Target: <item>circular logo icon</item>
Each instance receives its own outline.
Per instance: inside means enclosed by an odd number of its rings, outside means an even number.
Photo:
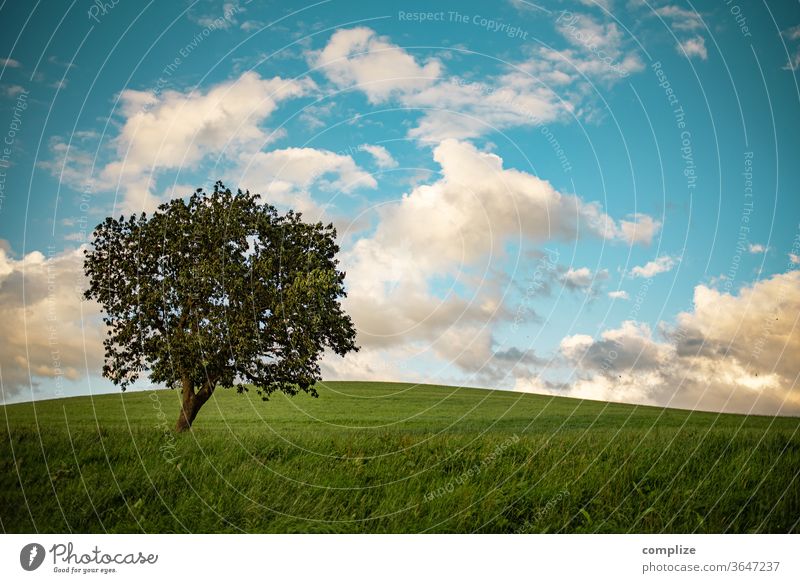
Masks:
[[[20,553],[20,563],[23,569],[27,571],[33,571],[40,567],[45,558],[45,550],[43,546],[37,543],[30,543],[23,547]]]

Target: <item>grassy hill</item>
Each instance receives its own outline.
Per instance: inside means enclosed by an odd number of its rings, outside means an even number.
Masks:
[[[0,418],[8,430],[0,442],[0,527],[7,532],[724,532],[798,532],[800,515],[800,419],[721,415],[462,388],[381,383],[329,382],[320,387],[320,398],[275,396],[265,404],[256,395],[220,390],[202,409],[191,434],[171,434],[178,410],[177,392],[163,391],[74,398],[0,407]]]

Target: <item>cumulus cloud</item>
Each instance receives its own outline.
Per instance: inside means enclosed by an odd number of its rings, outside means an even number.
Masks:
[[[655,369],[670,358],[672,349],[667,345],[654,342],[650,328],[645,324],[625,320],[619,329],[605,330],[598,340],[586,335],[575,335],[564,338],[560,345],[561,353],[570,360],[578,363],[587,370],[620,369],[629,369],[633,367],[643,370]]]
[[[474,364],[463,364],[461,368],[470,372],[470,382],[484,386],[494,387],[511,386],[517,377],[526,378],[532,376],[537,369],[548,364],[548,360],[536,354],[533,349],[525,349],[516,347],[494,346],[491,350],[491,355],[478,366]]]
[[[679,52],[681,52],[690,58],[694,56],[706,61],[708,56],[704,38],[699,36],[697,36],[679,42],[678,46]]]
[[[627,240],[620,226],[595,203],[588,203],[576,196],[558,192],[549,182],[521,171],[505,168],[500,156],[479,150],[470,143],[447,139],[433,150],[434,159],[441,166],[441,178],[434,182],[417,186],[399,201],[382,207],[379,222],[373,234],[356,241],[351,250],[342,256],[348,276],[347,312],[355,319],[361,346],[378,348],[418,342],[463,370],[491,373],[497,342],[491,332],[493,323],[511,320],[513,313],[503,301],[502,280],[487,276],[509,242],[541,243],[552,239],[570,241],[580,236]],[[571,286],[584,285],[607,277],[607,271],[591,274],[578,270],[567,276]]]
[[[393,168],[398,166],[397,162],[391,155],[385,147],[379,145],[363,144],[358,149],[365,151],[371,155],[379,168]]]
[[[617,290],[608,292],[608,297],[613,298],[611,299],[629,300],[630,298],[629,294],[623,290]]]
[[[0,352],[0,391],[4,400],[10,398],[25,390],[35,391],[45,379],[50,393],[58,395],[65,382],[85,377],[88,371],[97,372],[103,363],[102,326],[99,320],[99,309],[97,305],[83,300],[82,249],[67,251],[47,257],[40,252],[35,251],[17,260],[10,256],[7,245],[2,245],[0,250],[0,335],[3,339],[3,348]]]
[[[413,382],[419,380],[419,374],[407,364],[417,356],[413,348],[406,346],[396,346],[389,349],[380,349],[363,347],[356,353],[349,353],[346,358],[327,351],[321,360],[322,377],[327,380],[346,380],[350,381],[354,379],[369,381],[404,381]]]
[[[350,193],[359,188],[375,188],[378,184],[373,176],[359,167],[350,156],[313,148],[287,148],[263,152],[257,152],[246,157],[233,173],[236,183],[247,184],[250,189],[264,194],[271,203],[288,206],[311,215],[312,220],[321,220],[325,214],[325,210],[312,199],[308,191],[313,183],[323,189],[331,191],[334,197],[337,192]]]
[[[643,266],[636,266],[631,269],[630,272],[631,277],[648,278],[652,277],[656,275],[670,271],[677,263],[677,259],[670,256],[661,256],[654,260],[647,263]]]
[[[800,24],[790,28],[782,32],[782,34],[791,40],[800,40]]]
[[[272,114],[281,101],[306,94],[314,86],[310,80],[285,80],[278,77],[263,80],[256,72],[247,72],[235,80],[219,84],[204,92],[190,92],[166,91],[159,95],[149,92],[126,90],[120,96],[123,125],[114,143],[119,160],[104,167],[100,177],[111,181],[138,177],[144,172],[166,168],[192,167],[209,154],[257,150],[270,141],[270,132],[260,126]]]
[[[540,53],[544,57],[553,62],[560,60],[569,64],[580,75],[596,80],[608,82],[615,82],[635,72],[643,70],[644,64],[635,50],[626,51],[623,31],[612,21],[603,21],[588,15],[563,12],[556,21],[556,30],[572,45],[573,49],[555,52],[551,50]]]
[[[19,95],[27,92],[25,88],[19,85],[12,85],[8,86],[2,86],[2,90],[5,95],[11,99],[15,99]]]
[[[406,93],[424,88],[432,84],[441,72],[441,63],[434,58],[422,64],[406,51],[365,26],[356,28],[336,30],[323,50],[308,53],[309,64],[318,68],[337,86],[347,88],[355,86],[366,94],[370,102],[377,104],[385,101],[394,95]]]
[[[248,158],[248,173],[242,180],[246,184],[263,185],[265,191],[269,192],[275,188],[270,185],[286,183],[303,188],[331,177],[327,184],[329,188],[350,192],[359,187],[375,188],[378,184],[372,175],[358,167],[350,156],[312,148],[288,148],[263,152],[259,152]]]
[[[794,54],[790,56],[789,60],[783,68],[785,70],[797,71],[800,67],[800,47],[795,49]]]
[[[230,2],[223,3],[222,13],[204,13],[200,14],[196,13],[192,10],[189,11],[189,19],[206,29],[215,30],[221,29],[228,30],[231,26],[239,24],[236,18],[236,14],[247,11],[241,5]]]
[[[767,251],[767,247],[761,244],[756,244],[750,243],[748,246],[748,251],[752,254],[762,254]]]
[[[580,3],[586,6],[591,7],[601,7],[607,9],[605,10],[610,10],[612,6],[612,0],[580,0]]]
[[[239,159],[245,153],[258,151],[277,135],[262,126],[280,102],[307,94],[315,87],[312,80],[285,80],[279,77],[264,79],[254,72],[246,72],[237,79],[217,84],[205,91],[143,91],[127,89],[120,94],[118,114],[122,117],[120,131],[111,143],[115,159],[91,173],[93,155],[57,139],[50,145],[56,160],[42,164],[69,185],[81,189],[88,176],[92,177],[94,190],[123,190],[125,194],[123,205],[126,211],[149,210],[160,202],[151,194],[153,177],[166,170],[194,168],[209,155]]]
[[[776,414],[800,414],[800,391],[796,385],[800,366],[796,358],[800,350],[800,272],[796,269],[744,287],[735,296],[700,284],[695,288],[693,309],[678,315],[676,325],[662,325],[661,340],[657,339],[647,324],[625,321],[619,328],[605,331],[597,339],[587,335],[572,335],[561,340],[560,351],[563,357],[575,365],[578,378],[567,386],[554,389],[545,388],[544,392],[602,400],[621,401],[743,413]],[[521,390],[544,389],[538,381],[521,379],[517,385]]]
[[[502,72],[479,82],[448,76],[442,63],[434,58],[424,61],[366,27],[337,30],[322,50],[308,52],[308,62],[318,68],[338,87],[354,87],[364,92],[371,103],[380,104],[390,100],[409,108],[418,108],[423,112],[416,125],[409,130],[409,137],[435,143],[448,139],[471,139],[493,131],[520,126],[534,126],[578,115],[585,94],[590,93],[587,78],[612,82],[643,69],[643,63],[636,53],[625,52],[623,35],[614,23],[600,23],[588,17],[581,17],[579,28],[571,23],[564,34],[574,46],[560,50],[536,48],[526,61],[508,64]],[[571,87],[565,92],[564,87],[582,83],[583,89]]]
[[[702,17],[698,12],[675,5],[665,5],[655,9],[655,13],[676,33],[677,39],[676,49],[678,53],[684,55],[688,58],[699,58],[707,61],[708,54],[704,37],[698,32],[705,27]]]
[[[0,65],[4,68],[17,68],[21,67],[21,63],[15,59],[9,58],[0,58]]]
[[[673,30],[680,31],[692,31],[703,28],[703,21],[699,13],[693,10],[689,10],[676,5],[668,5],[657,8],[654,12],[668,22]]]
[[[503,128],[512,125],[523,125],[551,121],[569,110],[569,105],[561,103],[555,93],[533,77],[518,71],[510,71],[485,83],[474,82],[443,76],[444,67],[437,59],[431,59],[423,63],[408,52],[368,28],[361,27],[336,31],[322,51],[309,52],[308,59],[312,65],[319,67],[327,77],[339,87],[354,86],[365,93],[371,103],[382,103],[392,98],[404,106],[423,109],[422,119],[409,132],[410,137],[437,142],[447,138],[466,139],[487,133],[493,127]]]
[[[518,126],[532,126],[553,121],[571,115],[574,109],[573,104],[560,99],[552,89],[544,85],[536,77],[521,71],[511,71],[487,82],[472,82],[457,78],[449,78],[418,92],[404,96],[401,103],[406,106],[423,109],[424,113],[417,125],[408,132],[410,137],[438,143],[446,138],[462,139],[474,138],[494,130]]]
[[[624,239],[631,244],[642,244],[649,245],[655,235],[661,227],[660,221],[642,213],[637,213],[628,217],[632,220],[620,220],[620,230]]]
[[[442,111],[428,111],[410,135],[434,140],[450,137],[461,139],[471,138],[487,133],[493,128],[500,129],[519,126],[534,126],[577,117],[589,118],[595,113],[587,98],[597,90],[592,85],[600,81],[608,87],[645,68],[637,51],[628,48],[629,42],[615,23],[602,21],[592,16],[563,11],[556,20],[555,27],[567,44],[559,47],[533,46],[524,61],[509,64],[505,72],[483,83],[465,82],[453,80],[432,86],[425,95],[415,96],[420,105],[433,108],[441,107]]]
[[[576,269],[570,267],[566,273],[561,277],[566,286],[572,289],[587,288],[593,283],[594,277],[590,269],[585,267]]]
[[[789,55],[789,59],[783,69],[795,71],[800,67],[800,46],[795,45],[793,48],[793,54]],[[786,30],[782,31],[782,35],[792,42],[800,41],[800,25],[796,25]]]
[[[577,268],[569,267],[566,272],[562,274],[560,279],[566,288],[570,290],[577,290],[591,292],[597,284],[609,278],[608,271],[604,269],[594,273],[590,269],[586,267]]]
[[[522,69],[551,87],[568,88],[572,86],[579,90],[579,95],[572,95],[571,100],[576,104],[580,103],[580,95],[592,92],[591,83],[600,81],[610,85],[616,83],[634,73],[642,71],[644,67],[640,57],[635,53],[624,53],[620,50],[615,52],[620,58],[616,61],[608,58],[604,51],[601,58],[592,52],[587,53],[579,49],[566,47],[559,49],[540,47],[533,51],[531,60],[520,65]]]

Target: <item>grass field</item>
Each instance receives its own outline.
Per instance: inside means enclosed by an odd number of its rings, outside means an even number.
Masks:
[[[178,410],[177,392],[165,391],[74,398],[6,406],[0,413],[7,434],[0,441],[0,527],[6,532],[527,532],[799,532],[800,508],[800,418],[745,417],[602,403],[497,391],[383,383],[330,383],[320,387],[320,398],[276,396],[265,404],[254,393],[241,395],[220,389],[201,411],[191,434],[171,434]]]

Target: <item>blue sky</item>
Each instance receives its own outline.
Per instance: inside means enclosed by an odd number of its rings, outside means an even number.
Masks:
[[[325,358],[326,378],[402,380],[459,384],[713,410],[792,414],[800,412],[797,379],[800,200],[798,196],[800,20],[799,4],[690,3],[613,0],[566,2],[448,2],[316,3],[200,2],[135,4],[121,0],[115,5],[79,1],[56,9],[19,2],[3,3],[0,59],[1,129],[7,150],[0,161],[0,307],[7,346],[0,360],[4,399],[8,401],[115,390],[98,376],[102,355],[97,307],[80,301],[80,250],[92,227],[108,215],[152,210],[161,201],[222,180],[263,193],[268,201],[338,225],[350,294],[346,305],[359,330],[360,352],[345,359]]]

